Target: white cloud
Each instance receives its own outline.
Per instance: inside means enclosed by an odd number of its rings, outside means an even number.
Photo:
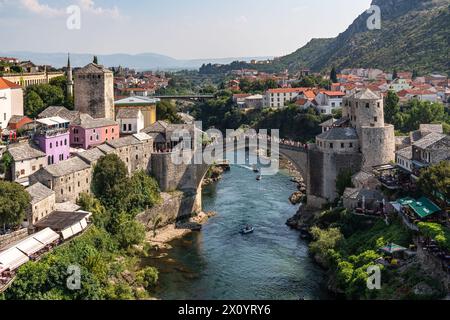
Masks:
[[[62,15],[66,13],[63,9],[53,8],[46,4],[42,4],[37,0],[21,0],[21,5],[26,9],[31,12],[39,15],[56,16]]]
[[[114,18],[120,18],[121,14],[117,6],[113,6],[112,8],[108,8],[96,7],[96,6],[93,0],[78,0],[78,2],[82,10],[89,13],[96,15],[108,16]]]
[[[49,16],[57,16],[66,15],[66,11],[65,8],[58,8],[52,7],[47,4],[41,3],[40,0],[20,0],[21,6],[27,10],[35,14]],[[95,2],[92,0],[78,0],[77,3],[83,12],[94,15],[98,16],[102,16],[114,18],[122,18],[120,11],[116,5],[111,8],[103,8],[95,5]],[[0,4],[5,3],[10,0],[0,0]]]
[[[237,22],[240,23],[244,24],[248,23],[248,19],[247,17],[242,15],[243,16],[241,16],[237,18]]]

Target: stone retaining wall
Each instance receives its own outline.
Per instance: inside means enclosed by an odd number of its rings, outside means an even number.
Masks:
[[[28,230],[26,228],[4,235],[0,235],[0,250],[11,244],[12,244],[25,238],[28,236]]]

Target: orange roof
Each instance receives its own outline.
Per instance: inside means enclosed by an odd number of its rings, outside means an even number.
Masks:
[[[320,92],[328,96],[345,96],[345,93],[340,91],[322,91]]]
[[[303,93],[305,97],[309,100],[315,99],[316,96],[314,92],[310,90],[306,90],[308,91],[304,91]]]
[[[269,88],[268,93],[293,93],[306,91],[312,89],[310,88],[280,88],[276,89],[270,89]]]
[[[299,99],[294,103],[297,105],[302,106],[306,104],[309,100],[301,98]]]
[[[10,81],[0,77],[0,89],[16,89],[21,88],[21,86],[14,83]]]

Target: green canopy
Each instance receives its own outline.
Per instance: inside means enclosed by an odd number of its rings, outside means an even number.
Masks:
[[[407,248],[405,248],[396,244],[392,243],[391,243],[379,249],[382,251],[386,253],[391,254],[398,252],[401,252],[407,250]]]
[[[398,202],[403,206],[407,206],[411,208],[415,213],[417,215],[421,218],[425,218],[441,211],[441,208],[440,208],[430,200],[428,198],[422,197],[417,200],[412,199],[414,198],[406,197],[408,198],[399,199]]]
[[[410,204],[409,205],[414,212],[421,218],[424,218],[434,214],[441,211],[441,208],[440,208],[430,200],[428,198],[422,197],[421,198],[414,202]]]

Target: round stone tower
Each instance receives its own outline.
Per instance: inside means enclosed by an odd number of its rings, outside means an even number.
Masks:
[[[384,121],[384,107],[383,98],[368,89],[364,89],[348,97],[344,101],[343,116],[349,118],[352,126],[356,129],[359,139],[361,152],[363,157],[363,168],[369,168],[380,165],[386,164],[395,160],[395,140],[394,127],[391,125],[386,125]]]

